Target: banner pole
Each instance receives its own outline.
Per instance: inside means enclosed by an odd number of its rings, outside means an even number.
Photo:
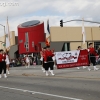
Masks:
[[[4,28],[4,40],[5,44],[4,47],[4,51],[6,51],[6,36],[5,29],[5,25]]]
[[[81,47],[83,47],[82,43],[83,41],[83,32],[82,34],[82,38]],[[83,31],[83,26],[84,18],[82,18],[82,22],[83,20],[82,25],[82,29]]]
[[[91,37],[93,43],[93,37],[92,26],[91,28]]]
[[[83,37],[83,33],[82,35],[81,44],[81,48],[83,46],[82,43]]]

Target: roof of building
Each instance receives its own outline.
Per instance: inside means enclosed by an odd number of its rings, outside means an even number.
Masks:
[[[31,20],[33,21],[28,21],[21,24],[22,27],[28,27],[36,25],[40,23],[40,21],[38,20]]]

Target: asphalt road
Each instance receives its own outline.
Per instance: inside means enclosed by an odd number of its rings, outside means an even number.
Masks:
[[[11,74],[6,79],[2,78],[0,80],[0,100],[100,100],[100,70],[98,71],[93,71],[93,70],[90,72],[85,69],[83,70],[82,68],[79,70],[75,68],[66,70],[55,70],[56,76],[50,76],[46,77],[44,73],[43,74],[39,66],[34,68],[32,67],[28,69],[27,69],[24,67],[19,67],[17,68],[11,68]]]

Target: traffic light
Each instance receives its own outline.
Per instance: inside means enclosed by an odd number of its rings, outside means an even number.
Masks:
[[[63,20],[60,20],[60,26],[63,27]]]

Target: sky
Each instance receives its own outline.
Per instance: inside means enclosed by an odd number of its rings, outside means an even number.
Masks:
[[[100,22],[100,0],[0,0],[0,24],[6,26],[7,20],[7,15],[8,17],[10,31],[15,31],[16,36],[18,34],[17,30],[17,26],[22,23],[27,21],[34,20],[42,20],[44,21],[45,29],[45,33],[46,31],[46,25],[48,18],[49,20],[49,25],[52,26],[60,26],[60,21],[62,18],[64,22],[65,21],[76,19],[80,19],[84,18],[84,20],[87,20]],[[76,22],[76,21],[74,22],[64,23],[64,26],[82,26],[82,22]],[[84,25],[87,26],[97,26],[99,27],[100,25],[98,24],[86,23],[85,21]],[[4,27],[0,26],[0,36],[3,36],[4,34],[4,30],[3,32]]]

